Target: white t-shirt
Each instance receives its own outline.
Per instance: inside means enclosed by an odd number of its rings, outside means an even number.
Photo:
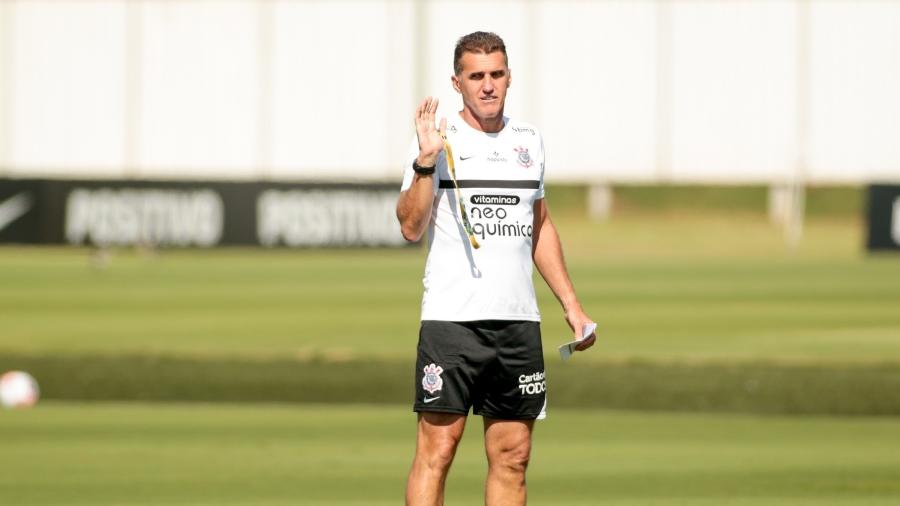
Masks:
[[[456,174],[468,216],[480,248],[471,248],[460,218],[459,207],[443,151],[439,157],[434,177],[434,204],[428,229],[429,247],[423,282],[422,320],[469,321],[491,319],[541,321],[532,280],[533,265],[532,254],[533,208],[535,201],[544,197],[544,152],[541,133],[533,125],[505,118],[505,126],[499,133],[485,133],[472,128],[459,115],[447,120],[447,138],[455,158]],[[401,191],[410,188],[413,177],[412,163],[418,154],[418,143],[414,137],[405,165]]]

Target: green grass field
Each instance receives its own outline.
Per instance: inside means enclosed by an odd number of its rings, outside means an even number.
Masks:
[[[399,504],[413,447],[414,419],[407,402],[407,382],[417,337],[423,250],[316,250],[114,251],[104,260],[88,249],[0,247],[0,369],[23,367],[38,373],[46,400],[31,412],[0,411],[0,505],[82,505]],[[539,424],[530,476],[531,505],[894,505],[900,503],[900,418],[864,416],[900,414],[900,259],[895,255],[867,256],[862,250],[859,192],[833,191],[809,195],[812,212],[799,248],[787,249],[780,232],[759,213],[765,192],[728,189],[687,191],[691,205],[673,204],[665,192],[623,189],[613,220],[596,224],[579,217],[578,194],[554,208],[573,278],[584,305],[600,324],[599,344],[567,365],[560,364],[553,349],[570,336],[553,297],[538,280],[551,401],[550,419]],[[479,504],[484,468],[478,417],[472,419],[448,486],[448,504]],[[166,403],[171,399],[292,401],[300,404]],[[715,414],[715,410],[763,413],[845,413],[855,417]],[[58,399],[146,399],[155,403],[62,402]],[[586,406],[641,408],[643,412],[597,410]],[[340,404],[364,400],[378,405]],[[664,410],[698,410],[682,415]]]
[[[115,251],[104,269],[91,268],[91,252],[83,249],[1,248],[0,253],[0,350],[32,352],[165,353],[278,357],[408,358],[416,342],[423,261],[422,250],[264,251],[260,250],[166,251],[156,254]],[[786,361],[897,361],[900,357],[900,263],[895,256],[866,257],[862,254],[859,224],[847,219],[810,220],[802,246],[794,252],[785,247],[778,230],[760,217],[740,214],[720,216],[664,214],[652,217],[627,217],[597,224],[580,219],[559,218],[572,276],[586,309],[600,324],[600,345],[578,359],[768,359]],[[569,338],[557,304],[541,280],[537,280],[547,352]]]
[[[414,417],[406,407],[324,406],[141,404],[47,404],[29,412],[0,412],[0,501],[10,505],[134,505],[180,504],[203,505],[391,505],[401,503],[404,484],[413,449]],[[529,475],[530,505],[817,505],[895,505],[900,499],[900,423],[893,419],[839,419],[808,417],[769,417],[556,410],[536,428],[534,456]],[[479,504],[485,467],[481,446],[479,418],[471,419],[448,484],[447,504]]]
[[[900,414],[900,258],[862,254],[860,223],[845,216],[815,216],[808,221],[803,243],[795,251],[786,247],[778,229],[759,215],[741,211],[699,213],[683,211],[634,212],[595,224],[564,210],[556,218],[567,248],[570,269],[584,305],[600,324],[599,344],[564,367],[555,353],[556,345],[570,339],[558,305],[541,280],[537,281],[551,388],[563,389],[555,396],[560,405],[646,409],[716,410],[767,413]],[[235,401],[253,399],[299,402],[404,402],[417,337],[423,250],[317,250],[113,251],[101,268],[90,249],[1,248],[0,257],[0,369],[25,368],[38,374],[48,399]],[[356,371],[375,375],[361,384],[353,379]]]

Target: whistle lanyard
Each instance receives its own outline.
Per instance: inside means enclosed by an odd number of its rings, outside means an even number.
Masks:
[[[453,182],[461,217],[462,224],[470,243],[474,249],[480,248],[480,244],[476,240],[472,227],[469,220],[462,195],[457,180],[455,172],[455,166],[454,159],[451,147],[445,135],[442,135],[443,143],[450,175]]]

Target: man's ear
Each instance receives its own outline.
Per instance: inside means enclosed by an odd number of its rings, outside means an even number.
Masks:
[[[457,75],[452,75],[451,78],[451,82],[455,90],[459,93],[461,93],[460,84],[459,79]]]

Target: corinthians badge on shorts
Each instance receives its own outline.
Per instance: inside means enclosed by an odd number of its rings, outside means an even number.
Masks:
[[[424,367],[424,376],[422,382],[423,387],[429,394],[433,394],[437,391],[441,390],[443,382],[440,375],[443,371],[443,368],[433,363]]]
[[[517,160],[520,166],[527,168],[531,167],[533,163],[532,159],[529,153],[527,148],[521,146],[514,149],[518,154]]]

